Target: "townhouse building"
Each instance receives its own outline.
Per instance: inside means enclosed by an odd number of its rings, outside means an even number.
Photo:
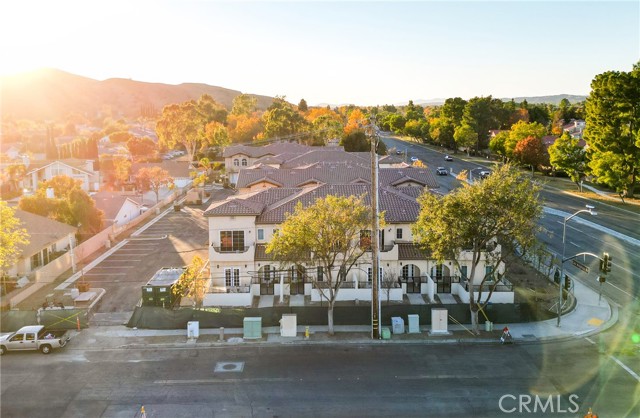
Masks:
[[[250,306],[253,297],[261,295],[305,295],[316,301],[321,301],[323,271],[313,263],[313,253],[293,265],[283,265],[266,252],[267,245],[281,225],[299,202],[305,207],[326,196],[364,196],[365,204],[370,204],[371,176],[368,153],[348,153],[336,147],[330,149],[301,150],[299,155],[268,155],[269,163],[256,157],[251,166],[237,170],[236,185],[237,193],[224,200],[212,203],[204,213],[209,226],[209,257],[212,287],[205,298],[204,305],[227,306]],[[461,251],[456,264],[453,259],[439,263],[413,242],[412,226],[417,219],[420,209],[417,199],[422,193],[436,193],[439,185],[429,169],[412,167],[395,160],[379,169],[379,209],[384,213],[385,225],[380,232],[380,278],[385,299],[400,300],[408,293],[422,294],[429,300],[434,300],[436,294],[451,300],[456,296],[462,301],[468,301],[468,286],[478,285],[490,268],[486,254],[482,259],[474,277],[469,277],[471,270],[471,252]],[[338,300],[370,300],[373,277],[371,252],[367,252],[347,275],[338,295]],[[494,302],[513,302],[513,291],[491,296]],[[370,231],[361,231],[361,241],[370,237]],[[500,251],[500,246],[495,246],[490,252]]]

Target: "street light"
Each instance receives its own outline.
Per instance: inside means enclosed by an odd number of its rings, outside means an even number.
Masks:
[[[561,266],[559,284],[559,293],[558,306],[557,327],[560,327],[561,317],[562,307],[561,309],[562,301],[563,284],[564,276],[564,265],[565,259],[566,239],[566,223],[571,219],[577,215],[581,213],[588,213],[594,216],[598,214],[594,210],[593,212],[594,206],[589,205],[585,205],[586,209],[582,209],[567,217],[563,218],[563,233],[562,242],[563,246],[562,251]]]

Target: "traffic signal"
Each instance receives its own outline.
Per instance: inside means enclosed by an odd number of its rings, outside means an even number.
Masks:
[[[605,264],[606,264],[606,270],[607,272],[611,272],[612,264],[612,257],[607,254],[607,260]]]
[[[607,273],[611,271],[611,263],[612,259],[609,255],[607,252],[603,253],[603,257],[600,261],[600,271],[606,274]]]
[[[568,275],[565,275],[564,289],[567,290],[569,290],[571,287],[571,280]]]

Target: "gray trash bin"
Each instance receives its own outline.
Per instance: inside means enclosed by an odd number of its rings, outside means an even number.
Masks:
[[[393,334],[402,334],[405,332],[405,328],[404,321],[402,317],[393,317],[391,318],[392,322],[392,330]]]

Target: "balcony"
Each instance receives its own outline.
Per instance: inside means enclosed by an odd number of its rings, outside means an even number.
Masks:
[[[244,253],[248,251],[250,247],[251,246],[246,246],[239,248],[232,248],[228,247],[214,246],[212,245],[213,248],[215,252],[220,253],[228,254],[231,253]]]

